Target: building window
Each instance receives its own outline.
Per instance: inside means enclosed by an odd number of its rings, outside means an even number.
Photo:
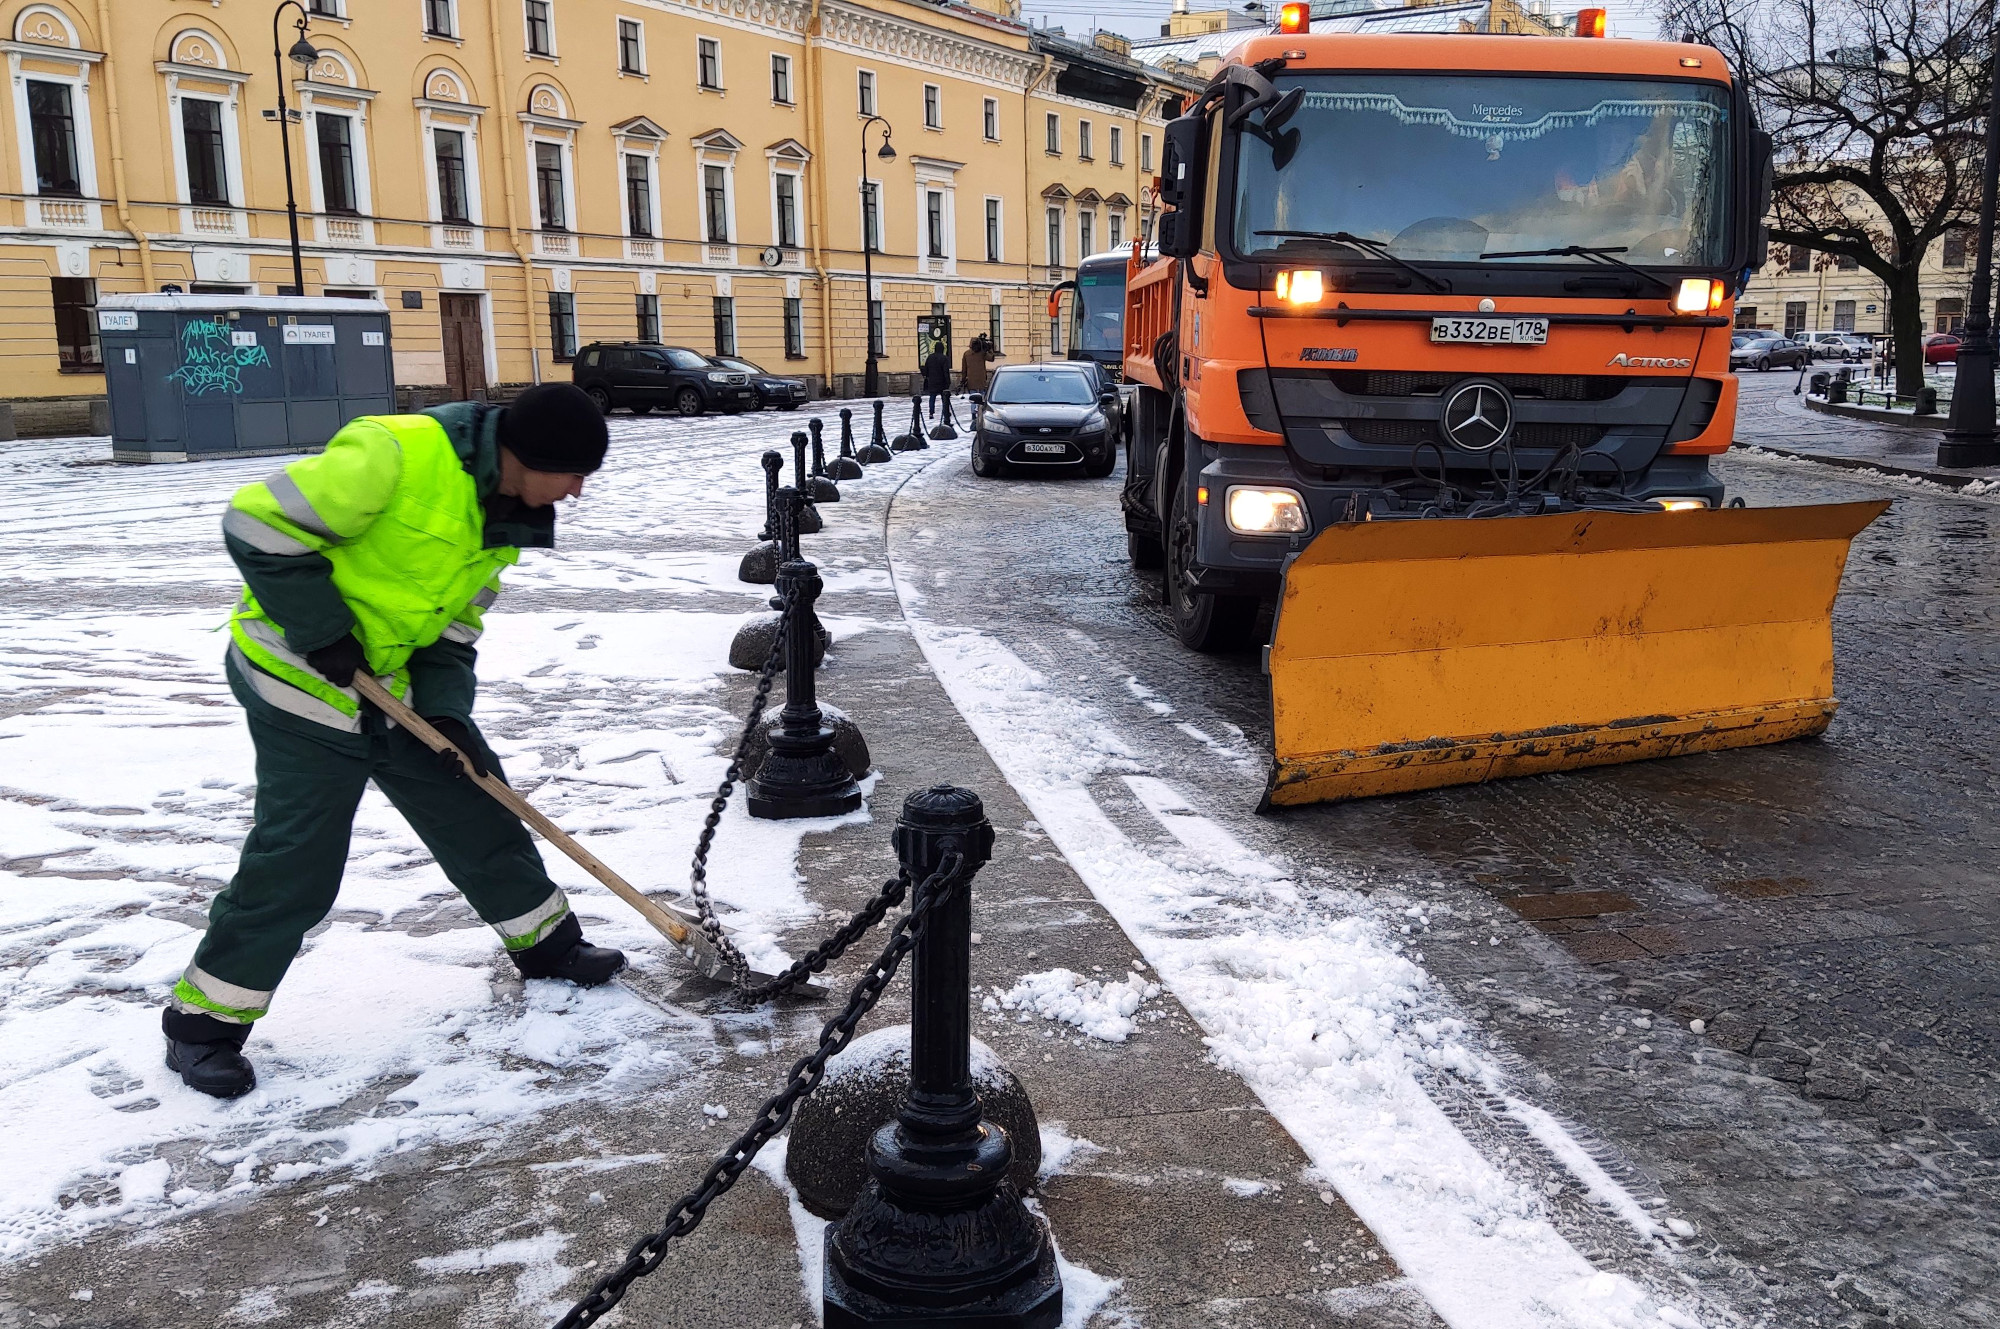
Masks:
[[[712,243],[726,243],[730,241],[727,200],[727,174],[723,167],[715,165],[703,165],[703,192],[705,239]]]
[[[457,36],[453,0],[425,0],[424,9],[425,32],[429,35],[451,38]]]
[[[1113,126],[1109,130],[1109,152],[1110,164],[1115,167],[1122,166],[1123,160],[1122,127]]]
[[[315,112],[314,116],[324,212],[353,215],[358,211],[352,140],[352,121],[349,116]]]
[[[698,86],[704,89],[722,91],[719,40],[701,36],[697,41],[698,71]]]
[[[534,55],[553,56],[554,50],[552,33],[550,0],[524,0],[524,9],[527,52]]]
[[[1858,259],[1850,255],[1843,254],[1836,257],[1835,267],[1838,271],[1857,271],[1860,267]]]
[[[1153,169],[1153,136],[1143,132],[1140,136],[1140,168],[1143,173],[1151,173]]]
[[[1805,330],[1806,316],[1806,303],[1802,301],[1788,301],[1785,306],[1784,323],[1784,335],[1789,338],[1795,337]]]
[[[985,201],[985,227],[984,232],[986,261],[992,263],[1001,262],[1001,212],[1002,200],[988,197]]]
[[[736,351],[735,317],[732,297],[716,296],[713,300],[714,345],[716,356],[734,355]]]
[[[878,357],[886,355],[886,343],[884,305],[881,300],[869,300],[868,305],[868,331],[869,353]]]
[[[341,16],[339,6],[339,0],[310,0],[309,11],[312,15],[337,18]]]
[[[36,189],[39,194],[79,196],[82,192],[71,91],[69,84],[28,80],[26,86],[34,156]]]
[[[560,363],[573,359],[577,348],[575,318],[574,295],[568,292],[550,292],[549,300],[550,335],[555,357]]]
[[[649,238],[654,235],[654,223],[652,193],[652,162],[648,156],[634,153],[625,155],[625,180],[629,235]]]
[[[863,186],[863,227],[864,249],[873,252],[881,252],[882,246],[880,219],[880,184],[871,180]]]
[[[1942,266],[1948,269],[1962,269],[1966,266],[1967,240],[1965,231],[1961,229],[1954,229],[1945,232],[1942,238],[1941,260]]]
[[[465,152],[465,135],[459,130],[433,129],[433,138],[436,163],[440,219],[445,223],[469,224],[470,218]]]
[[[803,331],[802,299],[797,297],[785,297],[783,306],[784,352],[786,359],[805,359]]]
[[[993,348],[997,352],[1002,350],[1002,306],[998,304],[989,304],[989,317],[988,336]]]
[[[636,298],[636,316],[637,340],[644,342],[658,342],[660,338],[660,324],[659,297],[655,294],[638,294]]]
[[[1756,320],[1757,310],[1756,306],[1740,305],[1736,308],[1735,321],[1735,327],[1741,329],[1755,329],[1757,325]]]
[[[1052,154],[1061,154],[1061,135],[1059,115],[1052,112],[1045,115],[1045,152]]]
[[[621,73],[644,74],[643,33],[641,22],[622,18],[617,21],[619,65]]]
[[[938,85],[926,83],[923,87],[924,124],[928,128],[941,130],[941,89]]]
[[[782,105],[791,105],[793,101],[791,86],[791,57],[774,53],[771,58],[771,94],[773,102]]]
[[[779,173],[775,180],[776,212],[776,239],[780,246],[790,248],[798,246],[798,176],[788,173]]]
[[[1114,250],[1120,247],[1124,239],[1123,231],[1124,215],[1122,211],[1112,211],[1108,219],[1109,247]]]
[[[1079,261],[1087,258],[1095,252],[1095,241],[1094,229],[1095,215],[1093,211],[1084,210],[1079,212]]]
[[[1060,266],[1062,262],[1062,230],[1063,216],[1061,208],[1051,207],[1046,210],[1047,230],[1047,263],[1051,266]]]
[[[536,178],[541,227],[546,230],[559,231],[567,229],[564,183],[564,166],[562,145],[550,142],[537,142],[535,146]]]
[[[53,278],[51,282],[56,336],[59,354],[59,369],[63,372],[96,372],[102,367],[97,328],[97,290],[95,280],[78,278]]]
[[[1090,121],[1084,120],[1079,122],[1078,137],[1079,146],[1078,155],[1080,160],[1093,160],[1093,127]]]
[[[999,138],[999,111],[997,99],[985,98],[983,102],[983,129],[985,140],[996,142]]]
[[[1811,251],[1803,245],[1792,245],[1789,251],[1788,258],[1788,270],[1792,272],[1809,272],[1811,265]]]
[[[223,134],[223,103],[184,95],[180,98],[184,152],[186,161],[189,202],[197,205],[225,207],[230,205],[230,192]]]
[[[1834,302],[1833,330],[1843,332],[1851,332],[1855,330],[1856,304],[1855,300],[1838,300]]]
[[[1935,308],[1935,332],[1940,333],[1958,333],[1962,331],[1964,320],[1964,302],[1961,297],[1938,298]]]
[[[946,257],[944,193],[934,190],[927,190],[925,199],[927,242],[927,256],[935,258]]]
[[[857,75],[857,110],[860,115],[869,116],[876,114],[876,84],[874,72],[862,69]]]

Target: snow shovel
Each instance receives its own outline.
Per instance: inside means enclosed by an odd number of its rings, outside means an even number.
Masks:
[[[627,903],[668,940],[706,977],[733,984],[737,973],[710,944],[697,917],[674,906],[662,904],[632,886],[562,830],[495,774],[478,775],[462,752],[420,716],[388,693],[374,677],[357,671],[352,685],[360,695],[437,752],[458,756],[467,777]],[[753,971],[742,976],[752,985],[769,981],[776,976]],[[818,989],[802,981],[791,990],[809,995]]]

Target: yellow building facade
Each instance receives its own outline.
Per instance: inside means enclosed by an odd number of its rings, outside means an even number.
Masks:
[[[0,0],[10,91],[0,110],[0,399],[22,402],[101,396],[93,304],[99,296],[157,290],[278,295],[293,290],[283,137],[288,134],[306,294],[374,295],[391,306],[398,386],[414,401],[470,395],[568,375],[567,358],[587,342],[649,338],[747,358],[851,392],[864,366],[872,317],[885,374],[915,370],[917,316],[950,312],[958,345],[991,328],[1012,360],[1051,353],[1046,294],[1086,254],[1126,242],[1147,225],[1162,126],[1195,84],[1136,62],[1115,43],[1081,43],[1026,28],[1010,0],[992,6],[836,0],[308,0],[310,65],[272,57],[274,6],[261,0]],[[874,229],[872,304],[864,281],[863,226]],[[297,40],[295,2],[277,16],[282,48]],[[277,119],[280,62],[290,123]]]

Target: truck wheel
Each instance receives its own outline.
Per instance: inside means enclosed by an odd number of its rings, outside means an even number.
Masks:
[[[1128,558],[1131,566],[1136,570],[1146,571],[1159,569],[1165,561],[1164,553],[1158,537],[1152,534],[1127,530]]]
[[[1195,524],[1184,503],[1176,503],[1168,552],[1169,556],[1165,575],[1170,609],[1175,622],[1176,634],[1184,645],[1203,653],[1214,654],[1243,650],[1247,644],[1259,609],[1256,597],[1195,592],[1190,584],[1195,545]]]

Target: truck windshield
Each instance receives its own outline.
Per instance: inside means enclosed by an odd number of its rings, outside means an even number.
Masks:
[[[1124,261],[1117,264],[1079,270],[1076,280],[1075,311],[1073,315],[1071,349],[1086,352],[1123,352],[1122,330],[1126,273]]]
[[[1343,231],[1384,243],[1391,253],[1411,261],[1474,262],[1486,253],[1582,246],[1618,249],[1624,261],[1643,266],[1716,268],[1728,261],[1729,103],[1725,88],[1693,82],[1396,73],[1392,75],[1302,75],[1277,79],[1279,88],[1305,87],[1304,103],[1288,125],[1301,135],[1290,157],[1247,133],[1240,141],[1233,224],[1235,249],[1243,256],[1325,248],[1323,241],[1258,235],[1269,230]],[[1500,263],[1590,263],[1586,257],[1488,259]]]

